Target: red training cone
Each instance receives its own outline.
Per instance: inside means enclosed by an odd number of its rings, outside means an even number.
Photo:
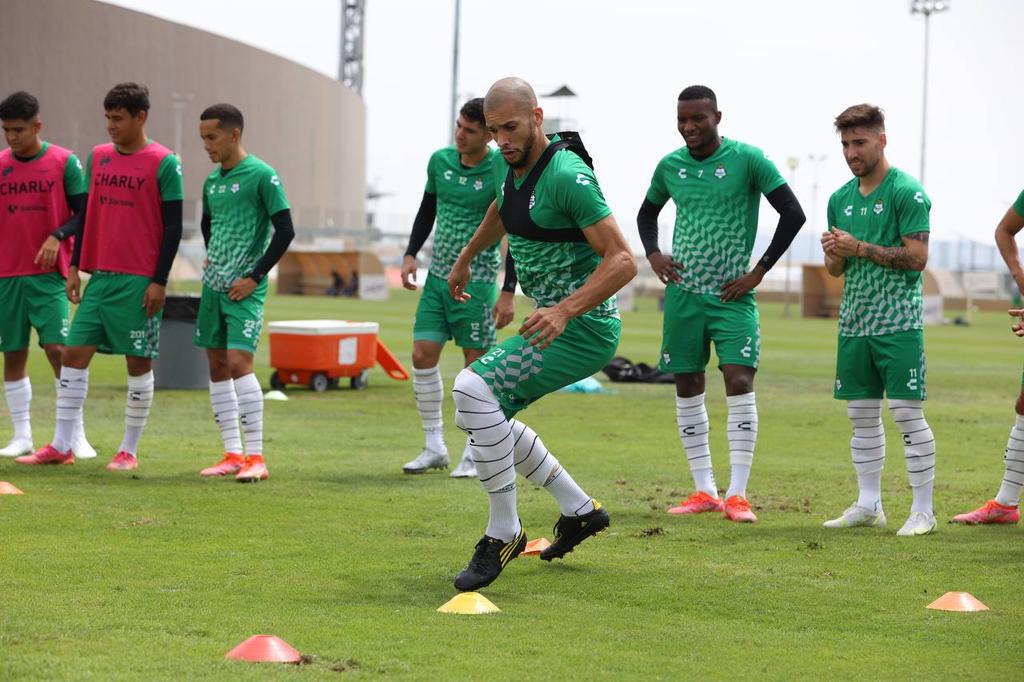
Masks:
[[[4,481],[0,481],[0,495],[4,494],[15,495],[21,495],[24,493],[22,491],[10,483]]]
[[[253,635],[226,653],[225,658],[258,662],[298,663],[301,659],[301,654],[282,639],[271,635]]]
[[[965,592],[948,592],[943,595],[928,605],[926,608],[940,610],[964,612],[971,612],[989,610],[989,608],[969,593]]]

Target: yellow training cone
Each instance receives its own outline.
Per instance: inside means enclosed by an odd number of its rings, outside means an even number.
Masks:
[[[9,483],[4,481],[0,481],[0,494],[21,495],[24,493],[20,489]]]
[[[947,592],[925,608],[941,610],[963,612],[972,612],[989,610],[989,608],[972,595],[966,592]]]
[[[438,612],[468,615],[496,613],[501,610],[485,597],[477,592],[463,592],[454,597],[437,609]]]
[[[538,538],[528,542],[524,550],[521,555],[524,556],[535,556],[540,554],[541,552],[549,547],[551,543],[545,538]]]

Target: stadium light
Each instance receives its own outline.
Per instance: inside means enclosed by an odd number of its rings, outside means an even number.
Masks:
[[[792,257],[793,245],[791,244],[786,253],[785,269],[786,267],[785,285],[784,317],[790,317],[790,312],[791,272],[792,268]],[[800,162],[799,158],[795,156],[790,156],[787,160],[787,164],[790,170],[790,186],[795,192],[795,175]]]
[[[929,39],[930,25],[930,16],[934,13],[940,13],[951,9],[951,0],[911,0],[910,9],[912,15],[919,14],[924,15],[924,45],[922,111],[921,144],[919,181],[923,184],[925,179],[926,133],[928,94]]]

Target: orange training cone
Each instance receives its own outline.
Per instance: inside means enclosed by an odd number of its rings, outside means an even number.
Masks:
[[[966,592],[947,592],[925,608],[949,611],[966,612],[984,611],[989,609],[986,605],[970,594]]]
[[[22,491],[10,483],[4,481],[0,481],[0,495],[4,494],[13,495],[21,495],[24,493]]]
[[[226,653],[225,658],[258,662],[298,663],[301,659],[301,654],[282,639],[271,635],[253,635]]]
[[[539,555],[542,551],[550,546],[550,542],[545,538],[538,538],[528,542],[525,549],[521,554],[524,556],[534,556]]]

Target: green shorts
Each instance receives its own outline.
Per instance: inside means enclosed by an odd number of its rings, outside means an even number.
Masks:
[[[150,278],[138,275],[97,271],[90,278],[71,325],[66,344],[70,346],[96,346],[100,353],[155,358],[159,352],[159,337],[163,313],[162,309],[151,317],[147,316],[143,304],[145,291],[151,282]]]
[[[428,275],[416,311],[413,333],[414,341],[427,340],[443,345],[450,339],[454,339],[456,345],[463,348],[478,349],[488,349],[496,343],[496,330],[492,312],[498,298],[498,287],[494,282],[472,281],[465,288],[471,299],[463,303],[454,300],[449,293],[447,281],[434,275]]]
[[[471,365],[472,370],[483,378],[497,397],[506,416],[510,418],[543,396],[592,375],[606,366],[616,352],[621,331],[621,321],[616,317],[594,317],[589,314],[569,321],[564,332],[542,351],[530,346],[522,336],[516,335],[503,341]]]
[[[65,343],[68,335],[69,310],[65,290],[65,281],[59,274],[51,272],[43,274],[0,278],[0,353],[28,349],[32,327],[36,329],[40,345]]]
[[[891,399],[926,400],[926,364],[922,330],[911,330],[884,335],[854,337],[840,336],[838,340],[837,365],[834,397],[840,400],[881,399],[884,395]]]
[[[750,292],[736,301],[722,302],[717,294],[701,294],[689,292],[678,286],[670,285],[666,291],[663,326],[663,338],[660,370],[675,374],[687,374],[704,372],[710,359],[712,342],[720,365],[739,365],[757,368],[759,363],[760,341],[759,313],[754,293]]]
[[[203,287],[193,343],[197,346],[214,349],[231,349],[255,353],[262,329],[265,297],[268,286],[265,278],[249,296],[240,301],[232,301],[226,292],[218,292],[205,285]]]

